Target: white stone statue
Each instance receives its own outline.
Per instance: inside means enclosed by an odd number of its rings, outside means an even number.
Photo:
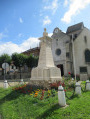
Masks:
[[[52,54],[51,47],[52,38],[48,36],[48,32],[47,34],[46,29],[45,27],[43,34],[43,37],[39,38],[40,42],[41,40],[41,45],[39,58],[38,65],[37,67],[32,69],[31,76],[31,80],[61,80],[61,73],[60,69],[55,66],[54,63]]]

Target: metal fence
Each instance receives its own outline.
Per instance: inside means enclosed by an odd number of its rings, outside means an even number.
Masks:
[[[25,73],[19,74],[21,73],[13,74],[7,74],[5,75],[5,79],[10,80],[14,80],[22,78],[23,79],[27,79],[31,77],[30,71],[29,73]],[[4,80],[4,75],[0,75],[0,80]],[[20,77],[20,75],[21,75],[21,76]]]

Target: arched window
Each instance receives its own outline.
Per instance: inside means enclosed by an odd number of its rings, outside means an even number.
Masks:
[[[85,62],[90,62],[90,50],[86,49],[88,50],[85,50]]]

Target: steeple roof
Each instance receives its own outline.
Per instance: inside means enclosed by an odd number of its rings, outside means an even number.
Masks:
[[[81,22],[79,23],[68,27],[67,30],[66,34],[69,34],[76,31],[82,30],[84,27],[84,26],[83,22]]]

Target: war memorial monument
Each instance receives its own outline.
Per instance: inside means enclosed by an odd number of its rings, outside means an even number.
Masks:
[[[40,37],[39,40],[41,41],[40,44],[41,42],[40,46],[41,44],[39,59],[38,65],[37,67],[32,69],[30,82],[34,82],[32,81],[42,83],[42,81],[45,85],[45,82],[52,82],[61,81],[62,77],[61,79],[61,73],[60,69],[55,66],[54,63],[52,54],[51,47],[52,38],[48,36],[48,32],[47,34],[46,29],[44,29],[43,36],[44,37]]]

